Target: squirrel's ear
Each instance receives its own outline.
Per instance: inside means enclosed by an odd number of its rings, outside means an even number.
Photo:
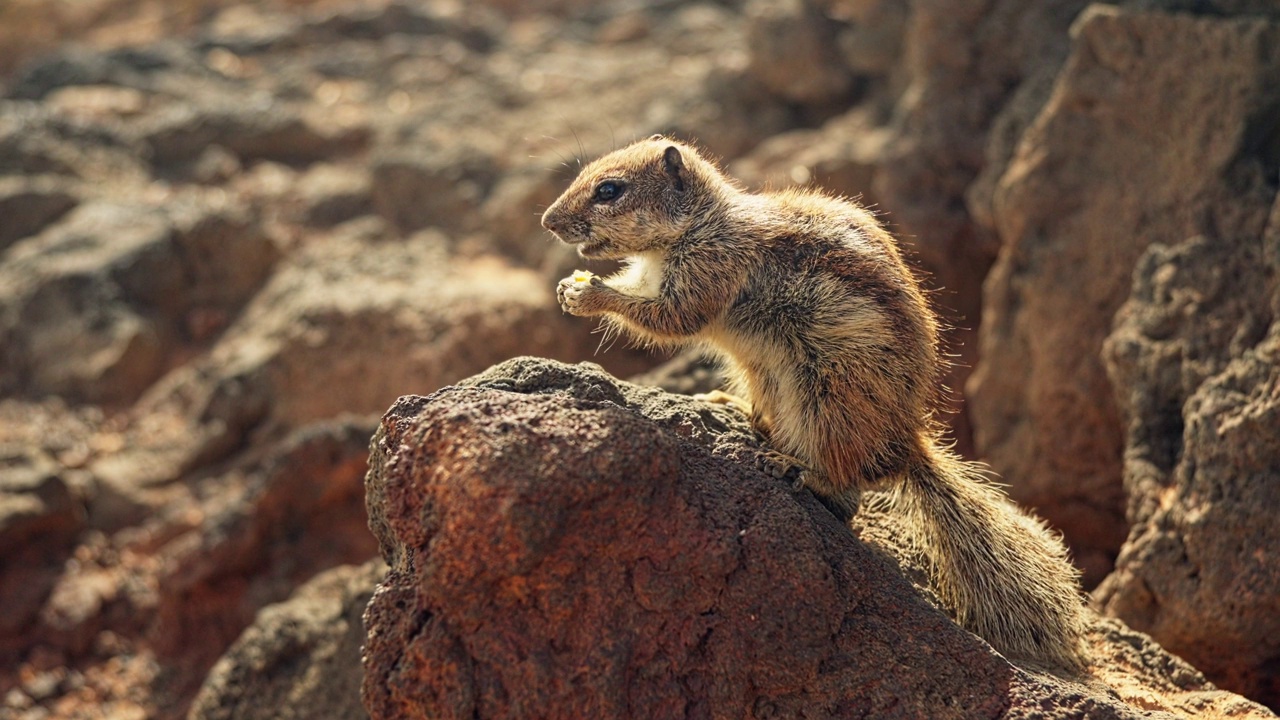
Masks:
[[[683,159],[680,152],[676,146],[668,146],[664,152],[663,157],[664,170],[674,180],[675,188],[679,191],[684,191],[684,184],[681,176],[681,172],[684,168]]]
[[[648,140],[654,141],[661,140],[665,139],[664,135],[660,133],[657,133],[650,136]]]

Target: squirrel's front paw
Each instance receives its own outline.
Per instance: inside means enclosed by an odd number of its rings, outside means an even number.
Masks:
[[[557,298],[563,311],[576,316],[596,314],[600,311],[591,300],[599,296],[599,291],[604,289],[603,282],[596,276],[588,271],[577,270],[570,276],[559,281],[557,288]]]

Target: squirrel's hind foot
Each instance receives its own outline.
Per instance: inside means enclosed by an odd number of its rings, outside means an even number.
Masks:
[[[812,491],[815,497],[843,523],[848,523],[856,513],[860,504],[860,492],[855,488],[846,488],[833,492],[820,474],[795,457],[773,450],[763,450],[756,457],[757,466],[767,474],[777,479],[792,479],[791,490],[798,493],[807,489]]]
[[[738,396],[717,389],[707,393],[700,393],[693,395],[693,399],[705,402],[730,406],[742,413],[744,416],[751,417],[753,410],[752,402]]]
[[[797,492],[803,490],[807,485],[805,481],[805,475],[811,471],[803,462],[796,458],[774,450],[762,450],[756,456],[757,467],[773,478],[780,479],[793,479],[792,490]]]
[[[813,491],[813,496],[842,523],[847,524],[857,512],[861,494],[853,488],[847,488],[843,491],[828,495],[826,483],[820,482],[823,476],[800,460],[776,450],[762,450],[755,457],[755,464],[772,478],[782,479],[791,479],[791,492]]]

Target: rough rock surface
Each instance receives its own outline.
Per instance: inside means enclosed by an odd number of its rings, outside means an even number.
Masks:
[[[0,444],[0,557],[4,558],[4,571],[0,576],[0,603],[6,610],[0,618],[0,658],[11,659],[23,632],[36,618],[45,597],[55,583],[79,533],[86,522],[73,487],[60,475],[57,463],[14,444]]]
[[[356,720],[367,717],[360,702],[361,649],[365,636],[361,617],[387,566],[377,559],[360,566],[342,566],[326,571],[300,587],[288,600],[262,609],[252,624],[211,670],[190,711],[189,720],[323,720],[334,718]]]
[[[1092,639],[1096,655],[1108,662],[1087,685],[1011,665],[928,603],[897,569],[896,550],[862,543],[806,492],[798,494],[753,467],[757,443],[736,411],[616,381],[599,369],[527,358],[513,360],[429,397],[404,397],[389,410],[373,443],[367,486],[370,523],[391,568],[366,612],[364,703],[372,718],[576,716],[641,717],[711,717],[827,715],[869,717],[1191,717],[1190,707],[1225,716],[1270,716],[1262,707],[1213,689],[1194,671],[1114,621],[1099,624]]]
[[[0,275],[0,394],[36,396],[55,394],[73,401],[117,405],[131,403],[184,353],[210,341],[265,280],[280,252],[265,235],[250,224],[243,210],[177,203],[163,209],[91,201],[78,207],[52,229],[8,248]]]
[[[1256,238],[1262,233],[1277,187],[1274,115],[1280,78],[1280,29],[1274,21],[1097,9],[1077,21],[1071,53],[1044,108],[1024,135],[994,193],[995,224],[1002,241],[999,259],[986,282],[981,357],[969,389],[978,449],[1011,484],[1015,497],[1063,528],[1087,573],[1105,572],[1125,533],[1120,477],[1124,432],[1100,354],[1115,313],[1128,295],[1132,268],[1150,242],[1176,243],[1196,235]]]
[[[980,458],[986,449],[973,446],[973,422],[962,392],[979,355],[978,331],[984,321],[981,287],[999,248],[999,237],[973,220],[965,202],[968,191],[986,165],[989,133],[995,134],[1004,111],[1041,78],[1053,75],[1065,54],[1066,28],[1086,0],[1055,0],[1044,2],[946,0],[914,5],[903,26],[902,51],[893,105],[886,112],[883,144],[874,157],[874,173],[869,196],[887,211],[891,226],[917,254],[928,286],[939,289],[931,299],[953,330],[946,337],[947,349],[957,360],[943,381],[952,390],[950,403],[958,414],[951,422],[960,451]],[[1009,476],[1006,481],[1017,485],[1022,479]]]
[[[166,551],[168,566],[161,570],[154,621],[147,633],[158,658],[187,682],[198,685],[208,669],[265,603],[282,600],[297,586],[325,568],[364,561],[374,546],[363,531],[359,506],[361,476],[366,461],[365,440],[368,426],[361,420],[311,426],[290,436],[245,479],[246,491],[238,503],[208,518],[197,531]],[[191,686],[176,683],[168,691],[178,697],[190,697]]]
[[[1113,573],[1096,594],[1104,611],[1152,635],[1226,687],[1274,706],[1280,705],[1280,687],[1275,670],[1280,658],[1280,561],[1275,554],[1280,538],[1275,520],[1280,503],[1280,322],[1280,204],[1278,200],[1264,236],[1198,236],[1176,246],[1152,244],[1139,262],[1132,292],[1105,347],[1109,370],[1118,388],[1120,405],[1130,422],[1124,462],[1132,531]]]
[[[839,47],[836,25],[823,15],[819,3],[803,0],[786,0],[782,2],[757,0],[747,3],[746,10],[749,18],[747,41],[750,51],[748,73],[771,93],[793,103],[804,105],[828,105],[841,100],[849,92],[855,77],[845,65]]]

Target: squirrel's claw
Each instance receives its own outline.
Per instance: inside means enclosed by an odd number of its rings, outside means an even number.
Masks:
[[[774,450],[766,450],[759,453],[756,457],[756,465],[767,474],[777,479],[793,478],[793,489],[797,491],[802,490],[806,487],[804,477],[808,469],[801,461],[793,457]]]
[[[573,315],[581,315],[585,309],[584,302],[586,294],[591,290],[605,287],[599,277],[583,271],[575,271],[574,274],[559,281],[557,285],[557,298],[562,310]]]

